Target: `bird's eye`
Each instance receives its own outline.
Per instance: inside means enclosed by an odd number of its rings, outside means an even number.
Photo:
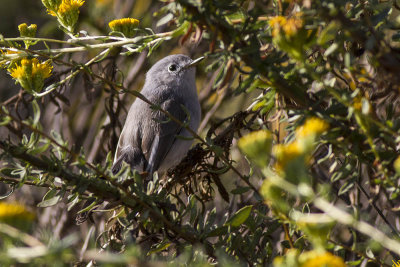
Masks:
[[[173,64],[171,64],[168,68],[169,72],[174,72],[178,69],[177,65]]]

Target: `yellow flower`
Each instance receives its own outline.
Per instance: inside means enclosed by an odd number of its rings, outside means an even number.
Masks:
[[[339,257],[334,255],[329,252],[319,253],[315,251],[310,251],[302,254],[299,258],[302,263],[299,267],[346,267],[346,265],[342,258]]]
[[[109,21],[109,26],[112,31],[120,32],[124,34],[125,36],[129,37],[133,37],[136,31],[135,30],[139,24],[139,20],[131,18],[124,18],[120,19],[117,19],[110,22]]]
[[[71,32],[78,20],[79,14],[80,13],[79,8],[84,4],[85,0],[64,0],[60,1],[50,0],[42,0],[43,4],[48,8],[48,13],[53,16],[56,16],[60,24]]]
[[[16,203],[12,203],[0,202],[0,221],[6,221],[16,219],[21,219],[29,221],[32,221],[35,217],[35,215],[31,212],[26,209],[23,205]]]
[[[260,131],[255,131],[241,138],[238,143],[238,147],[251,159],[260,166],[264,167],[268,164],[270,157],[271,153],[272,141],[272,137],[271,133],[267,130],[258,130]]]
[[[279,171],[287,165],[287,163],[304,154],[304,150],[302,146],[297,142],[291,142],[293,143],[283,144],[274,145],[273,152],[277,161],[275,166]]]
[[[48,14],[52,16],[57,17],[57,15],[54,11],[50,10],[47,10]]]
[[[295,35],[298,31],[300,29],[303,27],[303,20],[300,18],[296,16],[296,17],[289,18],[285,24],[283,26],[283,30],[285,33],[287,37],[289,37]]]
[[[269,24],[272,28],[272,36],[274,37],[278,35],[282,26],[286,24],[286,18],[282,16],[276,16],[274,17],[273,17],[269,20]]]
[[[272,28],[272,35],[273,37],[277,36],[280,32],[282,29],[286,36],[286,37],[290,37],[294,35],[303,27],[304,23],[303,19],[301,18],[302,14],[301,12],[297,12],[299,13],[295,13],[293,17],[289,18],[288,19],[282,16],[276,16],[272,18],[269,20],[269,24]]]
[[[63,0],[58,8],[58,13],[61,15],[65,14],[69,12],[77,12],[79,15],[79,8],[83,5],[85,1],[81,0]]]
[[[53,68],[50,62],[51,61],[47,61],[42,63],[36,58],[30,59],[23,58],[19,66],[18,64],[13,68],[9,69],[10,75],[25,89],[31,92],[34,91],[39,92],[43,87],[44,83],[44,79],[48,78],[51,74],[52,68]]]
[[[329,126],[330,125],[326,122],[318,118],[313,117],[306,120],[305,124],[301,126],[296,129],[296,137],[299,138],[303,138],[311,136],[316,136],[321,134],[327,130]]]

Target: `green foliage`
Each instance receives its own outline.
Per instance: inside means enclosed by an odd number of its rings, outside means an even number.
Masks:
[[[5,199],[27,199],[25,204],[35,210],[37,220],[27,219],[27,227],[20,227],[10,209],[0,209],[0,265],[27,264],[41,266],[89,265],[110,266],[142,265],[183,266],[340,266],[366,264],[389,266],[400,258],[398,219],[399,208],[400,74],[400,7],[396,1],[254,1],[137,1],[125,6],[119,15],[136,16],[119,20],[110,7],[120,8],[119,1],[46,1],[42,3],[55,17],[47,16],[47,25],[20,24],[20,37],[0,36],[0,66],[18,86],[10,95],[4,95],[0,111],[0,180]],[[127,109],[135,97],[152,105],[154,109],[165,113],[157,103],[152,103],[137,90],[142,85],[145,71],[160,57],[178,52],[206,58],[197,71],[199,94],[203,111],[203,119],[199,132],[191,131],[196,143],[183,161],[171,170],[148,177],[124,165],[118,174],[111,173],[112,159]],[[71,223],[76,218],[80,228]],[[47,211],[61,216],[46,215]],[[182,121],[183,128],[190,124]]]

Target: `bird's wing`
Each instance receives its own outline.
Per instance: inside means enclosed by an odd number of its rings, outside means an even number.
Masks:
[[[148,150],[143,152],[148,162],[146,170],[147,172],[152,173],[157,170],[176,141],[176,136],[179,135],[183,127],[179,124],[171,119],[165,114],[160,111],[153,111],[153,120],[151,125],[160,131],[153,131],[156,129],[148,129],[151,131],[157,133],[151,138],[146,138],[145,134],[143,135],[142,148],[149,148]],[[167,111],[175,118],[182,122],[186,121],[187,115],[182,106],[182,102],[177,99],[174,100],[168,99],[160,104],[162,109]]]
[[[143,110],[141,103],[135,101],[132,105],[130,109],[124,126],[119,138],[114,159],[114,163],[112,168],[112,172],[115,173],[119,172],[123,162],[127,163],[134,169],[140,171],[144,171],[144,169],[147,165],[146,160],[141,149],[140,144],[141,141],[140,122],[143,118],[141,117],[142,113],[137,111]]]

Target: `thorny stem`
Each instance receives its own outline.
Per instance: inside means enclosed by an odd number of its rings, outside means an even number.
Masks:
[[[83,182],[85,179],[87,183],[89,191],[105,199],[119,200],[127,207],[134,208],[138,203],[152,214],[157,219],[163,222],[166,227],[175,233],[180,237],[193,244],[197,242],[203,242],[193,233],[189,233],[184,231],[177,225],[169,221],[169,220],[153,207],[138,197],[127,190],[127,188],[112,180],[106,181],[99,179],[90,179],[77,175],[57,166],[50,165],[46,162],[23,151],[14,146],[6,144],[0,140],[0,148],[5,151],[6,151],[16,158],[26,161],[36,167],[47,171],[50,173],[57,173],[57,176],[63,177],[67,181],[74,184]],[[111,183],[111,187],[107,182]]]
[[[80,71],[84,69],[84,67],[88,67],[90,65],[107,53],[110,49],[111,48],[108,48],[100,53],[96,56],[94,57],[86,63],[85,64],[83,68],[83,66],[79,67],[78,70],[75,71],[66,77],[66,78],[59,82],[53,85],[50,89],[45,91],[41,93],[35,93],[35,97],[42,97],[48,94],[57,88],[58,88],[58,86],[63,84],[77,75]]]
[[[68,44],[78,46],[76,47],[70,47],[54,49],[49,49],[37,50],[37,52],[49,53],[54,54],[61,53],[84,52],[91,49],[97,49],[117,47],[123,46],[129,44],[134,44],[142,40],[155,38],[150,42],[155,43],[162,39],[170,37],[173,33],[173,31],[169,32],[165,32],[152,35],[139,36],[132,38],[123,38],[108,36],[110,37],[101,36],[85,37],[70,39],[73,41],[63,41],[54,39],[40,38],[21,37],[15,38],[8,38],[0,39],[0,43],[6,44],[11,41],[38,41]],[[81,44],[76,41],[94,40],[99,39],[105,39],[103,38],[113,39],[118,41],[113,42],[98,44],[86,45],[88,44]],[[9,49],[8,47],[3,49]]]
[[[40,53],[54,54],[61,53],[84,52],[93,49],[101,49],[108,48],[119,47],[130,44],[134,44],[142,40],[155,38],[153,40],[146,44],[147,46],[156,43],[162,39],[170,37],[174,32],[168,32],[151,35],[145,36],[140,36],[132,38],[124,38],[122,41],[118,38],[113,38],[119,41],[97,44],[81,44],[76,42],[75,40],[90,40],[92,39],[85,38],[73,39],[73,41],[62,41],[53,39],[39,38],[30,38],[26,37],[14,38],[8,38],[0,39],[0,43],[6,44],[9,41],[29,41],[27,40],[36,41],[41,41],[54,42],[66,44],[71,44],[77,47],[71,47],[55,49],[50,49],[36,50]],[[140,49],[132,49],[131,52],[138,52]],[[98,36],[99,39],[103,38],[103,36]],[[93,39],[97,39],[94,36]],[[2,48],[5,49],[10,49],[8,48]]]

